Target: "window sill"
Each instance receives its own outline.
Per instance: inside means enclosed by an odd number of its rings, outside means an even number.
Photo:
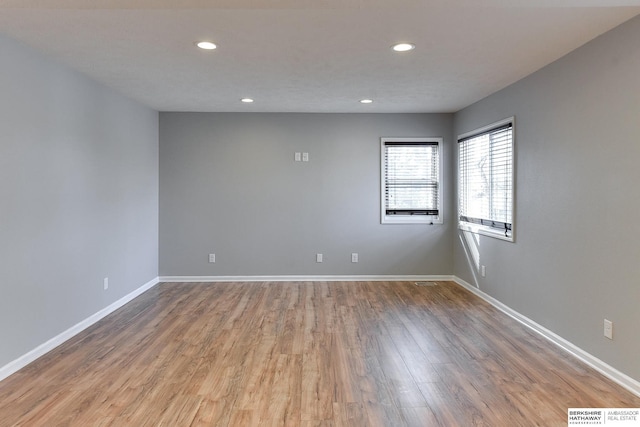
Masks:
[[[442,218],[438,217],[423,217],[394,215],[392,216],[386,215],[382,217],[381,224],[421,224],[434,225],[443,223]]]
[[[509,242],[514,242],[514,237],[512,230],[506,237],[504,231],[493,228],[471,223],[459,223],[457,227],[461,230],[466,231]]]

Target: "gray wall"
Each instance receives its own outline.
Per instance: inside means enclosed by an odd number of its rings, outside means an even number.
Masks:
[[[519,82],[457,113],[455,117],[455,135],[459,134],[512,115],[516,116],[517,189],[516,244],[483,237],[479,239],[479,265],[486,264],[486,278],[480,278],[465,251],[477,244],[463,245],[464,237],[457,236],[455,250],[455,274],[590,353],[640,381],[640,340],[637,335],[640,321],[640,185],[640,18],[635,18]],[[603,318],[614,321],[614,341],[603,338]]]
[[[0,236],[0,367],[19,357],[149,281],[157,277],[158,182],[158,113],[138,105],[10,40],[0,36]],[[110,289],[103,291],[103,277],[109,277]]]
[[[443,136],[445,164],[451,163],[452,114],[277,114],[221,113],[160,113],[160,276],[193,275],[338,275],[451,274],[454,230],[450,216],[453,211],[451,168],[445,168],[445,225],[380,225],[380,136]],[[294,152],[309,152],[310,162],[294,162]],[[360,263],[351,264],[351,252],[359,253]],[[208,264],[208,253],[216,253],[217,263]],[[315,262],[315,253],[324,253],[324,263]]]

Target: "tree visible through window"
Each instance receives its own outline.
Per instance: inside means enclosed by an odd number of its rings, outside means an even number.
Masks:
[[[508,240],[513,240],[513,123],[515,119],[511,118],[461,136],[458,141],[459,151],[458,207],[460,227],[469,230],[502,237]]]

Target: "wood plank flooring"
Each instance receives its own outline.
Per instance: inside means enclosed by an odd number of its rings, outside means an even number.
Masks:
[[[419,287],[410,282],[274,282],[270,283],[160,284],[35,362],[0,383],[0,426],[407,426],[566,426],[569,407],[640,407],[640,399],[598,374],[454,283],[438,282],[436,286]]]

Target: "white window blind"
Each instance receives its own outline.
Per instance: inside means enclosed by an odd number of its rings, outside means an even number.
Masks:
[[[513,119],[508,119],[459,138],[459,218],[460,224],[469,224],[494,233],[499,233],[508,239],[512,239],[513,220]]]
[[[383,145],[383,216],[416,216],[437,217],[440,213],[440,178],[439,141],[412,141],[384,140]]]

